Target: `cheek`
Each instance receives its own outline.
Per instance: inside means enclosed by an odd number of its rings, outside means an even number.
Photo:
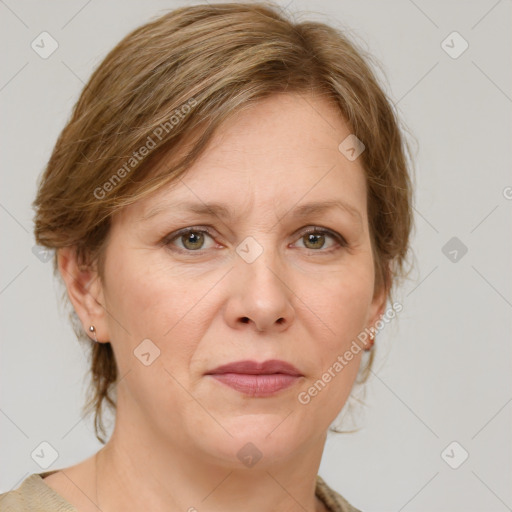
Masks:
[[[193,279],[187,275],[179,274],[174,267],[156,262],[151,263],[149,254],[144,263],[135,259],[118,260],[116,265],[111,265],[107,273],[108,292],[106,299],[113,347],[120,375],[124,376],[122,387],[149,416],[155,418],[167,418],[163,411],[176,413],[186,408],[189,397],[182,389],[190,387],[189,366],[209,320],[199,303],[206,290],[213,286],[215,281],[208,286],[205,279]],[[144,354],[150,354],[145,358],[149,365],[144,365]],[[198,313],[199,309],[202,314],[199,322]]]
[[[152,254],[139,250],[136,258],[119,260],[108,268],[106,305],[109,313],[109,329],[121,372],[131,368],[135,360],[134,355],[143,340],[150,339],[160,352],[154,366],[162,365],[174,374],[187,378],[184,373],[211,320],[212,307],[208,308],[208,297],[204,297],[206,291],[214,287],[218,280],[218,276],[194,277],[176,265],[171,265],[161,258],[152,258]]]
[[[197,281],[179,271],[177,267],[161,261],[162,258],[152,258],[152,254],[145,251],[140,251],[138,257],[119,259],[116,264],[109,267],[108,284],[108,305],[129,325],[134,326],[134,331],[145,336],[153,335],[159,337],[163,336],[178,323],[199,300],[201,291]]]
[[[317,287],[312,289],[310,281],[304,289],[304,316],[310,309],[308,316],[311,320],[309,324],[309,336],[313,343],[307,350],[306,360],[315,361],[312,378],[307,387],[302,389],[307,394],[301,404],[305,404],[309,400],[318,408],[319,414],[328,416],[327,421],[331,418],[331,412],[336,415],[346,401],[358,372],[363,351],[363,343],[357,338],[365,330],[373,293],[373,270],[369,263],[352,265],[317,282]]]
[[[339,270],[304,279],[301,284],[302,292],[300,296],[305,306],[315,313],[319,327],[323,324],[327,334],[327,338],[332,342],[334,347],[339,347],[341,343],[349,337],[356,335],[367,326],[366,322],[370,309],[373,295],[374,279],[372,261],[360,258],[357,262],[355,258],[345,266],[340,266]]]

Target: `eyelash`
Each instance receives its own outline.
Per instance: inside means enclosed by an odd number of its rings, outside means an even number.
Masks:
[[[327,250],[319,249],[306,249],[306,250],[317,253],[326,254],[330,254],[342,248],[348,247],[348,243],[343,236],[329,229],[320,227],[308,228],[300,233],[298,239],[311,234],[318,235],[327,235],[334,239],[338,244],[338,245]],[[214,235],[207,226],[200,226],[196,227],[188,227],[172,233],[163,238],[161,243],[166,246],[170,246],[173,241],[189,233],[205,233],[213,239],[214,239]],[[173,249],[183,253],[193,253],[202,254],[209,249],[188,250],[177,247],[173,247]]]

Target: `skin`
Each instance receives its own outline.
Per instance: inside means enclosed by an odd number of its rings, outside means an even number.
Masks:
[[[375,279],[368,224],[365,175],[360,158],[350,162],[337,147],[352,132],[337,110],[322,97],[287,94],[265,99],[226,122],[209,147],[182,179],[114,215],[106,254],[104,282],[93,270],[79,269],[72,249],[59,249],[59,267],[75,309],[86,331],[94,324],[99,342],[111,341],[119,369],[118,404],[114,434],[98,456],[47,477],[45,481],[81,511],[96,510],[95,463],[98,467],[99,505],[103,511],[122,510],[182,511],[194,507],[199,511],[325,511],[313,492],[328,428],[346,402],[360,366],[361,350],[306,406],[298,402],[298,393],[308,389],[349,347],[360,332],[373,325],[384,311],[387,290],[374,290]],[[259,361],[276,358],[292,363],[303,375],[296,384],[271,397],[256,398],[240,393],[203,374],[224,363],[247,359]],[[234,219],[194,214],[169,207],[148,220],[140,219],[157,205],[170,205],[177,201],[222,202],[234,210]],[[295,218],[293,210],[306,202],[343,200],[359,211],[360,219],[338,209]],[[211,226],[212,235],[194,240],[185,235],[163,245],[160,240],[182,228]],[[147,367],[133,354],[143,339],[150,339],[161,354]],[[250,264],[235,250],[250,235],[264,251]],[[242,464],[236,454],[249,441],[263,456],[251,469]],[[332,230],[346,238],[347,248],[328,234],[312,240],[302,232],[315,226]]]

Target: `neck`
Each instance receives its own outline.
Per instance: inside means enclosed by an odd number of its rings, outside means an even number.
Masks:
[[[97,474],[96,502],[101,510],[140,510],[147,509],[157,512],[199,511],[226,512],[243,510],[249,512],[275,511],[288,512],[318,512],[326,509],[315,496],[316,479],[325,441],[325,435],[284,460],[281,456],[278,461],[263,459],[251,467],[245,467],[241,464],[232,465],[215,460],[210,456],[195,451],[171,440],[158,440],[153,432],[145,433],[139,428],[133,429],[133,437],[126,424],[121,427],[118,421],[111,439],[97,455]]]

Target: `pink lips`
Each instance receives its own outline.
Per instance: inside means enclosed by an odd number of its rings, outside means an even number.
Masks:
[[[220,382],[242,393],[255,397],[262,397],[272,395],[292,385],[300,379],[302,375],[294,366],[284,361],[276,360],[270,360],[260,363],[254,361],[246,360],[220,366],[206,373]]]

